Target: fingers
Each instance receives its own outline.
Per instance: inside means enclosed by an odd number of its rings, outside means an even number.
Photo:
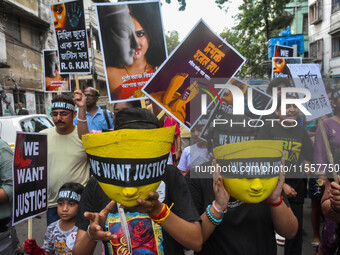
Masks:
[[[114,200],[113,202],[112,200],[110,203],[106,205],[106,207],[99,213],[102,215],[106,217],[107,217],[108,213],[112,210],[115,204]]]
[[[98,228],[98,225],[92,224],[91,223],[88,230],[92,239],[97,240],[109,241],[110,240],[117,239],[117,236],[108,231],[103,231],[102,228]]]

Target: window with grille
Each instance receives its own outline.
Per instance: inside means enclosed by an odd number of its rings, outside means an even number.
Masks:
[[[340,32],[339,32],[332,35],[332,57],[336,57],[340,56]]]

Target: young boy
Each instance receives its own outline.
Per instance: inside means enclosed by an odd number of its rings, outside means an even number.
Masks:
[[[43,247],[41,248],[37,246],[35,239],[26,239],[24,249],[25,249],[25,253],[34,255],[67,254],[71,255],[73,246],[76,239],[77,229],[78,229],[75,225],[75,218],[77,214],[79,202],[80,202],[81,194],[84,188],[81,184],[75,183],[66,183],[60,188],[58,192],[57,207],[57,212],[60,219],[50,224],[47,228],[45,235]]]

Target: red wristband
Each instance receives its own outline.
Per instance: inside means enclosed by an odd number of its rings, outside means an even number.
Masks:
[[[280,199],[278,202],[274,203],[268,200],[266,200],[269,205],[274,207],[278,207],[280,204],[281,206],[281,204],[283,200],[283,196],[281,194]]]
[[[158,220],[162,218],[166,215],[167,211],[168,208],[166,204],[163,203],[163,206],[161,210],[158,214],[153,217],[151,217],[151,219],[156,220]]]

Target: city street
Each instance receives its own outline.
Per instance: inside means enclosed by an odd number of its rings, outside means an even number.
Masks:
[[[310,205],[310,199],[305,199],[304,210],[304,223],[303,244],[302,255],[313,255],[315,254],[313,250],[311,245],[312,237],[312,229],[310,217],[311,208]],[[41,219],[36,219],[38,218],[33,219],[33,238],[35,238],[39,246],[43,245],[43,240],[46,228],[46,218],[44,214]],[[27,236],[27,221],[19,224],[16,227],[19,239],[23,243]],[[101,246],[99,241],[94,254],[95,255],[101,255]],[[278,251],[277,255],[284,255],[284,250],[282,246],[278,246]],[[189,255],[194,254],[190,251],[185,254]]]

